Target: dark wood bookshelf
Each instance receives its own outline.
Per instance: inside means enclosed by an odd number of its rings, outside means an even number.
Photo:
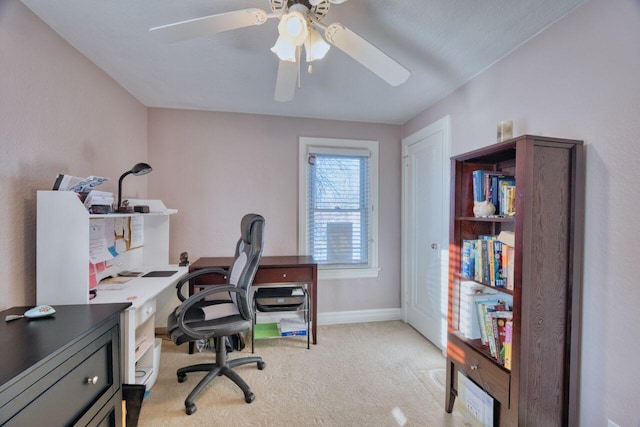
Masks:
[[[445,410],[452,412],[458,392],[458,375],[465,375],[495,400],[495,426],[578,425],[578,399],[579,353],[584,194],[584,150],[582,141],[529,135],[524,135],[510,140],[452,157],[450,229],[447,368]],[[469,339],[459,330],[461,311],[460,297],[463,282],[472,282],[513,297],[513,327],[511,369],[505,368],[478,339]],[[478,239],[479,235],[498,235],[502,230],[515,233],[513,283],[513,290],[499,288],[467,278],[462,273],[462,241]],[[516,176],[515,217],[473,217],[473,171],[478,169]]]

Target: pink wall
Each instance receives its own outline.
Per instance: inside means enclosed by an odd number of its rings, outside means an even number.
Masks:
[[[609,419],[622,426],[640,426],[640,411],[636,408],[640,378],[637,362],[640,351],[640,324],[638,312],[640,293],[636,270],[640,248],[640,230],[637,219],[640,193],[638,160],[640,155],[640,4],[637,0],[591,0],[434,106],[403,126],[403,137],[448,114],[452,120],[452,153],[457,154],[495,142],[496,122],[507,119],[514,120],[514,135],[526,133],[581,139],[587,144],[583,311],[580,415],[582,426],[606,426]]]
[[[380,153],[380,238],[379,255],[381,271],[378,279],[322,281],[319,288],[318,312],[329,312],[400,307],[400,130],[398,126],[210,112],[160,109],[151,108],[149,112],[149,151],[154,173],[149,185],[150,197],[162,198],[167,206],[179,209],[171,224],[171,258],[177,262],[180,251],[188,251],[192,261],[202,256],[231,256],[239,235],[239,219],[251,210],[266,217],[265,255],[297,255],[298,167],[298,136],[378,140]]]
[[[36,190],[50,190],[58,172],[79,176],[98,175],[109,177],[112,181],[102,185],[106,191],[116,191],[118,177],[136,162],[146,160],[147,147],[146,108],[103,72],[68,44],[17,0],[0,0],[0,197],[3,209],[0,220],[0,310],[17,305],[30,305],[35,303]],[[125,183],[128,195],[145,196],[147,177],[140,177]]]

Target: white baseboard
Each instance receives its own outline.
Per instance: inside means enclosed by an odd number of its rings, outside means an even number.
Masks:
[[[338,312],[318,313],[318,325],[344,324],[397,320],[402,320],[402,310],[399,308],[394,308],[392,309],[382,309],[362,310]]]

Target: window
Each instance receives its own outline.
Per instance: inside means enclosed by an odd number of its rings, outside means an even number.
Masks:
[[[299,250],[301,254],[313,256],[319,267],[320,278],[377,277],[377,234],[378,142],[374,141],[344,140],[300,137]]]

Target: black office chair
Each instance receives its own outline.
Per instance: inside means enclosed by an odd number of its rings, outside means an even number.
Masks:
[[[193,341],[215,339],[216,359],[215,363],[200,364],[182,368],[177,371],[178,382],[184,382],[189,372],[209,371],[197,385],[185,400],[185,411],[187,415],[193,414],[197,409],[194,401],[211,380],[220,375],[226,375],[243,390],[246,403],[251,403],[255,398],[248,385],[232,368],[243,364],[256,363],[260,371],[266,366],[261,357],[249,357],[227,360],[226,338],[238,333],[251,330],[253,318],[250,289],[257,270],[263,247],[263,233],[265,222],[262,216],[255,214],[247,214],[241,220],[241,237],[237,243],[234,260],[229,271],[219,268],[200,269],[183,277],[176,285],[178,297],[182,302],[167,319],[167,335],[178,345]],[[220,274],[226,276],[226,285],[214,286],[186,298],[182,292],[183,285],[191,279],[204,274]]]

